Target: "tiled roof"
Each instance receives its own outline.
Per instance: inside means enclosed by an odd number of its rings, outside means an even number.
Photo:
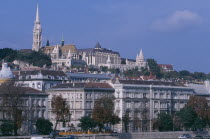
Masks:
[[[136,80],[120,80],[118,81],[122,84],[131,84],[146,85],[157,85],[172,86],[184,86],[184,85],[178,82],[171,82],[157,81],[150,81]]]
[[[92,89],[113,89],[112,86],[107,83],[63,83],[65,84],[60,84],[56,86],[52,87],[55,88],[77,88]]]
[[[75,45],[71,44],[66,44],[63,46],[59,45],[59,47],[58,45],[59,49],[63,50],[61,51],[64,52],[68,53],[69,50],[74,53],[77,52],[77,49]],[[48,51],[52,52],[55,46],[56,48],[56,45],[55,45],[53,46],[49,46],[43,47],[45,53],[49,52]]]
[[[159,67],[164,68],[170,69],[173,70],[173,65],[169,64],[158,64]]]

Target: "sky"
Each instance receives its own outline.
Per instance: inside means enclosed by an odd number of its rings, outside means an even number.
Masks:
[[[62,33],[66,44],[75,44],[78,49],[83,48],[93,48],[98,41],[104,49],[105,48],[120,52],[121,57],[134,59],[142,48],[145,58],[154,58],[160,64],[172,64],[175,70],[188,70],[192,72],[196,71],[201,72],[210,73],[210,0],[38,0],[39,6],[40,19],[42,27],[42,44],[45,45],[48,38],[52,45],[61,43]],[[32,49],[32,34],[35,17],[37,0],[0,0],[0,48],[27,49]]]

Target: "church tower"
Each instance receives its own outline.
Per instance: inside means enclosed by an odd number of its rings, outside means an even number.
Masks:
[[[33,36],[33,41],[32,50],[36,51],[40,51],[39,50],[41,47],[42,34],[41,36],[42,32],[41,25],[39,17],[39,12],[38,5],[37,3],[36,18],[36,19],[34,23]]]

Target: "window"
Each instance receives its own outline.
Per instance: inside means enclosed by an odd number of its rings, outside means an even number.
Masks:
[[[154,93],[154,98],[158,98],[158,94],[156,93]]]
[[[35,88],[35,83],[32,83],[32,88]]]
[[[42,118],[44,118],[45,111],[43,109],[42,114]]]
[[[143,93],[143,98],[147,98],[147,94],[145,93]]]
[[[131,102],[126,102],[126,108],[131,108]]]

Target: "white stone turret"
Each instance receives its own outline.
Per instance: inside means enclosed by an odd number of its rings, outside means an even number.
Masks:
[[[86,62],[86,53],[84,52],[83,51],[82,60]]]
[[[36,19],[34,23],[33,36],[33,41],[32,50],[36,51],[40,51],[39,50],[41,47],[42,34],[42,30],[40,21],[39,16],[39,10],[38,5],[37,3],[36,15]]]
[[[71,59],[72,56],[70,48],[67,56],[68,59]]]
[[[53,57],[51,58],[55,59],[58,59],[59,57],[59,48],[57,44],[54,48],[52,53]]]
[[[107,64],[110,65],[111,63],[110,55],[108,55]]]
[[[138,64],[144,62],[145,62],[145,61],[142,49],[141,48],[139,55],[137,54],[136,60],[136,64]]]
[[[129,62],[127,58],[126,59],[125,63],[126,61],[126,65],[129,65]]]

